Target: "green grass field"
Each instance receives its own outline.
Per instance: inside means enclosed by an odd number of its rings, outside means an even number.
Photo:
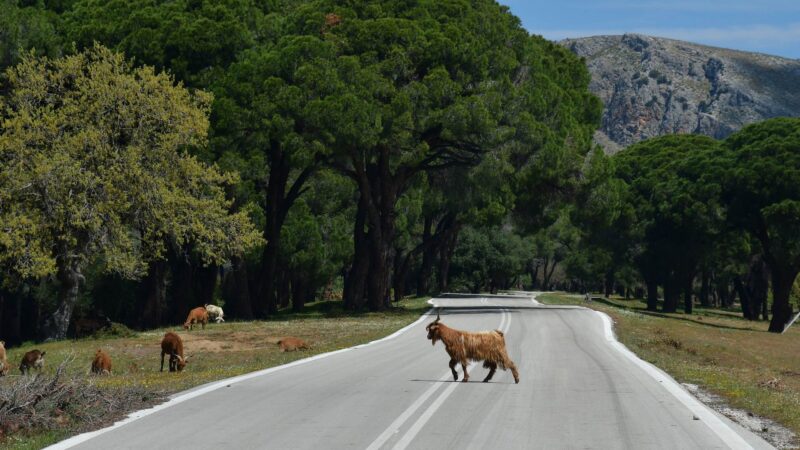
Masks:
[[[618,339],[641,358],[665,370],[680,382],[695,384],[726,399],[730,405],[774,420],[800,435],[800,327],[795,326],[782,335],[767,333],[768,323],[747,321],[736,311],[696,308],[692,316],[681,313],[667,314],[647,311],[645,303],[639,300],[608,299],[584,303],[582,296],[566,294],[542,294],[536,298],[546,304],[577,304],[605,312],[612,317]]]
[[[397,307],[384,312],[353,313],[342,310],[341,302],[320,302],[309,304],[301,313],[281,312],[271,319],[265,321],[213,323],[206,326],[205,330],[184,331],[180,325],[172,327],[133,333],[130,337],[91,338],[38,344],[32,343],[8,350],[8,359],[12,367],[11,375],[0,379],[0,390],[20,377],[17,367],[23,353],[34,348],[46,351],[45,374],[53,374],[60,362],[68,360],[68,372],[74,376],[86,377],[98,386],[111,389],[116,388],[136,387],[165,396],[217,380],[280,365],[321,353],[328,352],[364,343],[386,336],[416,320],[429,308],[426,297],[402,300]],[[0,443],[3,448],[23,449],[43,447],[82,430],[80,423],[68,423],[63,429],[23,431],[5,437]],[[169,373],[166,359],[164,373],[160,372],[160,341],[166,331],[176,332],[184,339],[185,354],[190,356],[187,367],[182,373]],[[113,359],[113,370],[110,376],[88,376],[91,363],[97,348],[105,349]],[[311,349],[294,352],[281,352],[275,342],[285,336],[296,336],[310,343]],[[130,411],[120,411],[118,419]]]

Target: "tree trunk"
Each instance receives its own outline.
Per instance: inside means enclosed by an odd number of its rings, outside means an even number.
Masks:
[[[684,287],[683,291],[684,295],[684,314],[693,314],[693,285],[694,277],[690,276],[684,281]]]
[[[424,222],[422,240],[422,259],[417,278],[417,284],[416,291],[418,298],[429,294],[429,282],[436,249],[432,241],[431,230],[433,219],[426,216]]]
[[[369,268],[369,256],[367,244],[367,237],[364,229],[366,218],[366,208],[362,199],[360,199],[358,205],[355,221],[353,238],[354,242],[354,248],[353,261],[344,281],[343,297],[343,301],[345,308],[352,310],[362,309],[364,303],[366,284]]]
[[[734,278],[734,287],[738,293],[740,300],[742,311],[743,317],[748,320],[756,320],[758,317],[754,317],[753,306],[751,299],[750,293],[742,281],[741,277],[737,275]]]
[[[796,269],[771,267],[773,296],[772,317],[769,328],[769,332],[783,333],[785,326],[791,318],[792,314],[792,308],[789,302],[790,295],[793,284],[798,272]]]
[[[389,297],[391,270],[390,262],[392,246],[395,236],[396,203],[403,181],[390,172],[390,154],[388,146],[380,148],[377,162],[368,164],[363,161],[354,161],[355,171],[355,176],[366,211],[366,222],[369,228],[367,235],[369,258],[369,277],[367,281],[367,306],[372,310],[383,310],[389,306]]]
[[[199,306],[195,298],[194,287],[193,267],[183,254],[173,254],[171,267],[172,271],[172,302],[171,313],[172,323],[183,323],[192,308]]]
[[[700,297],[699,299],[702,307],[710,307],[709,290],[709,275],[707,271],[703,271],[701,275],[701,282]]]
[[[456,223],[453,223],[449,231],[445,234],[443,243],[440,248],[439,257],[438,283],[439,293],[447,292],[448,287],[450,262],[457,243],[458,234],[460,230],[460,225]]]
[[[413,252],[410,252],[401,257],[403,251],[399,250],[396,250],[395,257],[395,264],[393,280],[394,295],[394,299],[396,302],[401,300],[405,296],[406,288],[406,281],[409,269],[412,264]]]
[[[259,303],[258,312],[264,318],[277,312],[278,307],[275,289],[277,262],[280,243],[280,233],[283,223],[282,212],[284,208],[285,193],[286,185],[288,181],[289,169],[288,163],[282,153],[276,151],[270,154],[270,171],[265,201],[265,224],[263,235],[266,242],[261,259],[261,284],[259,292]]]
[[[607,300],[613,292],[614,284],[614,273],[610,271],[605,274],[604,280],[604,295]]]
[[[292,279],[289,273],[282,269],[277,275],[277,302],[280,308],[286,308],[289,306],[291,298],[293,294],[292,289]]]
[[[538,289],[538,274],[540,266],[539,262],[535,260],[531,262],[531,268],[530,272],[531,280],[531,289],[534,290]]]
[[[218,282],[219,268],[216,264],[210,264],[207,266],[201,266],[197,267],[195,275],[196,297],[198,301],[198,306],[203,306],[207,304],[214,304],[214,296]]]
[[[57,308],[45,322],[43,329],[46,340],[56,340],[65,339],[74,307],[78,299],[79,287],[84,278],[80,271],[80,267],[76,264],[70,261],[59,261],[57,276],[60,283],[59,290],[59,302]]]
[[[751,297],[753,304],[753,313],[755,321],[759,319],[759,314],[762,314],[763,320],[768,320],[766,305],[768,301],[769,279],[769,274],[763,258],[758,257],[751,266],[751,277],[750,281],[751,287]]]
[[[240,257],[233,257],[231,263],[232,271],[226,279],[230,284],[229,289],[224,290],[228,293],[229,298],[226,298],[226,314],[244,320],[252,320],[254,317],[251,300],[246,260]]]
[[[268,316],[277,312],[276,291],[276,274],[279,252],[281,230],[289,210],[302,193],[304,185],[308,179],[317,169],[316,163],[304,168],[294,180],[287,191],[291,168],[288,155],[283,151],[278,143],[272,141],[267,154],[270,168],[265,201],[265,226],[263,234],[266,242],[262,256],[261,267],[261,282],[258,295],[259,303],[258,312],[263,316]]]
[[[303,310],[307,296],[307,284],[302,277],[298,277],[293,279],[291,283],[292,291],[292,310],[295,312],[299,312]]]
[[[662,308],[662,312],[673,313],[677,311],[677,307],[679,294],[679,290],[676,289],[673,277],[667,277],[664,286],[664,302]]]
[[[22,297],[18,292],[6,291],[2,290],[2,303],[0,306],[2,309],[2,320],[0,320],[0,339],[5,340],[7,345],[13,345],[20,344],[24,339],[22,332]]]
[[[550,267],[549,273],[545,264],[545,271],[542,273],[545,277],[543,283],[543,290],[550,290],[551,286],[551,279],[555,269],[558,263],[554,258]]]
[[[145,289],[145,301],[142,310],[139,326],[145,329],[160,327],[164,321],[164,310],[166,302],[167,276],[169,272],[168,264],[165,260],[151,261],[148,271],[148,275],[144,281]]]

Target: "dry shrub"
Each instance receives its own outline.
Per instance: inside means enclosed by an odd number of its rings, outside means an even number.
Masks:
[[[0,382],[0,435],[7,435],[26,430],[36,431],[62,429],[67,428],[77,432],[99,428],[123,417],[130,412],[161,402],[165,397],[164,392],[154,392],[138,386],[119,388],[102,388],[97,386],[83,374],[67,374],[67,367],[72,358],[67,358],[59,365],[54,374],[39,374],[35,376],[22,376],[8,377]]]

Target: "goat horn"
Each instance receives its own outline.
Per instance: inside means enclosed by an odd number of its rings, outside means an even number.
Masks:
[[[435,322],[439,322],[440,318],[439,311],[440,311],[437,307],[437,317],[435,321]]]

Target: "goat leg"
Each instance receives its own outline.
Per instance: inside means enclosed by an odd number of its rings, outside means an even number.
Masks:
[[[489,362],[488,361],[484,363],[484,367],[489,368],[490,370],[488,374],[483,381],[483,382],[487,382],[491,380],[496,371],[497,367],[497,363]]]
[[[163,372],[164,359],[164,355],[165,355],[163,351],[162,350],[161,357],[161,365],[160,372]]]
[[[457,365],[457,360],[452,358],[451,359],[449,363],[449,366],[452,372],[454,378],[454,382],[458,380],[458,375],[456,370],[455,369],[456,363]]]
[[[468,382],[469,376],[467,370],[467,360],[462,360],[461,363],[464,375],[463,374],[462,382]]]

